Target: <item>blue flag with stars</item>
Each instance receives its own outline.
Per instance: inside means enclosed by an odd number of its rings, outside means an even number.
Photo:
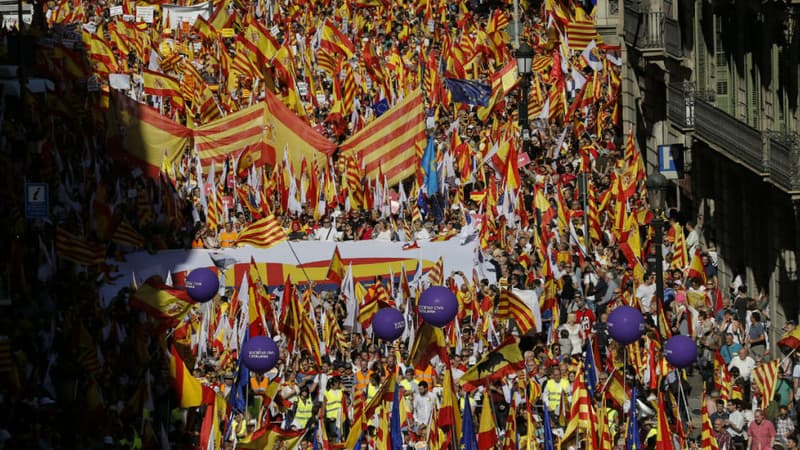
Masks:
[[[594,398],[598,383],[597,370],[595,362],[593,347],[591,339],[586,339],[585,348],[585,352],[586,354],[584,362],[584,368],[587,391],[591,399],[595,399]]]
[[[372,108],[374,112],[376,117],[379,117],[387,111],[389,110],[390,106],[387,99],[385,98],[384,98],[379,101],[373,105],[373,108]]]
[[[488,106],[489,101],[492,90],[491,86],[474,80],[470,80],[450,78],[445,78],[446,84],[451,93],[453,101],[471,105],[484,106]]]
[[[464,403],[464,407],[462,419],[462,427],[461,450],[479,450],[477,439],[477,429],[476,429],[471,410],[469,394],[465,394]]]
[[[631,405],[629,409],[629,420],[626,439],[626,450],[642,450],[642,445],[640,441],[640,437],[637,414],[636,413],[637,408],[636,401],[636,389],[635,385],[632,389],[631,398]]]
[[[543,436],[544,450],[555,450],[554,442],[554,438],[552,430],[552,425],[549,411],[545,402],[543,406]]]

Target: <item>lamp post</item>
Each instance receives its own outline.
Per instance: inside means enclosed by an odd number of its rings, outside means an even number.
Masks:
[[[649,205],[655,216],[652,225],[655,229],[653,242],[656,251],[655,255],[656,263],[656,301],[660,319],[664,290],[663,267],[663,227],[665,222],[662,217],[666,206],[666,194],[669,183],[665,176],[655,169],[647,178],[645,183]]]
[[[519,103],[519,114],[518,121],[522,135],[523,143],[523,148],[527,153],[527,147],[530,136],[528,110],[528,102],[530,83],[529,78],[532,68],[532,62],[534,55],[534,51],[526,41],[522,41],[516,51],[516,55],[518,73],[521,79],[520,85],[521,89],[521,97]]]

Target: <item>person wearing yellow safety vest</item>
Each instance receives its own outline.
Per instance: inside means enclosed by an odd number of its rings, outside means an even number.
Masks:
[[[371,373],[369,383],[367,386],[366,391],[366,402],[369,403],[377,394],[380,388],[380,376],[376,373]]]
[[[549,411],[556,411],[560,404],[562,395],[565,393],[568,397],[570,393],[570,384],[568,380],[562,376],[562,370],[558,367],[552,367],[551,376],[545,385],[543,390],[542,397]]]
[[[304,429],[313,415],[314,403],[309,393],[309,390],[306,386],[300,389],[300,395],[296,402],[293,417],[292,428],[296,430]]]
[[[344,420],[343,414],[343,408],[344,394],[341,388],[341,381],[339,377],[335,377],[330,380],[330,384],[324,395],[322,407],[324,414],[326,431],[329,439],[335,442],[341,442],[341,426]]]

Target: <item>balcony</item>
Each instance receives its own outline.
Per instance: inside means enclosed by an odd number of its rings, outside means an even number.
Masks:
[[[650,59],[661,59],[670,58],[679,60],[683,58],[683,54],[680,35],[680,29],[677,21],[667,16],[662,11],[642,11],[636,3],[626,1],[624,15],[624,37],[627,44],[641,52],[644,57]]]
[[[725,157],[741,165],[788,194],[794,199],[800,199],[800,139],[797,135],[767,131],[760,131],[751,127],[712,105],[713,96],[706,92],[696,91],[691,83],[668,86],[667,115],[673,126],[681,131],[694,133],[694,137],[702,141]]]

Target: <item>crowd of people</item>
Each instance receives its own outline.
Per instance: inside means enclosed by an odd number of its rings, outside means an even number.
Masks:
[[[166,28],[157,6],[151,23],[143,23],[131,1],[69,1],[38,3],[26,35],[36,38],[35,56],[22,75],[53,79],[56,90],[4,96],[0,148],[7,213],[0,218],[9,235],[0,244],[9,257],[2,261],[10,304],[3,305],[0,368],[4,374],[0,448],[264,448],[270,435],[287,449],[323,445],[343,448],[454,447],[462,436],[462,416],[471,411],[480,443],[499,448],[625,448],[712,447],[701,438],[701,414],[688,408],[688,399],[701,393],[718,448],[796,448],[794,396],[800,386],[800,359],[769,339],[770,316],[764,291],[738,283],[720,286],[713,230],[673,209],[666,212],[663,268],[656,262],[651,213],[644,194],[645,164],[632,136],[619,126],[620,62],[617,49],[593,39],[578,46],[570,30],[592,22],[590,6],[561,1],[521,2],[521,39],[536,50],[529,98],[522,99],[521,89],[503,86],[486,107],[453,102],[442,78],[474,79],[494,88],[493,74],[513,61],[509,3],[216,1],[208,19]],[[433,282],[453,288],[460,303],[457,319],[442,332],[445,351],[423,362],[412,332],[391,344],[376,338],[367,325],[346,323],[346,293],[296,286],[308,303],[319,341],[298,345],[283,326],[287,290],[265,285],[264,310],[276,311],[260,330],[275,337],[281,347],[280,363],[267,374],[244,374],[238,360],[238,285],[169,322],[131,305],[138,286],[123,286],[112,299],[99,299],[98,287],[116,282],[118,264],[129,252],[171,249],[224,249],[238,246],[238,233],[269,212],[292,240],[327,241],[376,240],[415,243],[471,236],[496,275],[454,273],[416,278],[406,289],[402,281],[379,273],[394,305],[413,311],[416,295]],[[152,179],[118,159],[112,110],[110,74],[122,74],[133,82],[122,92],[181,124],[200,125],[259,101],[267,88],[333,142],[340,142],[376,118],[382,100],[389,106],[420,86],[435,122],[427,129],[437,152],[439,188],[427,193],[427,168],[389,191],[387,205],[376,203],[376,184],[363,178],[357,194],[346,181],[349,169],[334,155],[326,176],[338,187],[322,206],[276,186],[280,168],[258,167],[233,183],[222,177],[213,189],[231,202],[210,213],[191,148],[174,168]],[[508,339],[518,343],[524,364],[474,390],[458,381]],[[501,297],[510,289],[536,293],[543,323],[524,331],[517,321],[496,317]],[[608,314],[622,304],[640,309],[646,322],[643,337],[626,348],[609,336]],[[698,361],[685,371],[663,361],[662,347],[670,335],[688,335],[699,345]],[[47,220],[26,220],[23,183],[31,181],[48,183],[51,203]],[[178,78],[182,98],[149,94],[142,78],[143,69]],[[252,28],[267,30],[283,56],[263,61],[263,47],[244,38]],[[353,43],[352,55],[320,43],[327,23]],[[772,397],[753,376],[758,366],[779,361]],[[588,388],[595,429],[569,407]],[[0,58],[12,63],[19,32],[4,29]],[[184,390],[194,379],[212,394],[189,407]],[[524,100],[531,120],[521,131],[519,104]],[[399,401],[387,397],[387,380],[396,380]],[[658,271],[664,273],[665,291],[655,291]],[[458,412],[445,415],[452,390]],[[399,427],[389,425],[398,403]],[[254,173],[262,174],[262,186],[252,183]]]

